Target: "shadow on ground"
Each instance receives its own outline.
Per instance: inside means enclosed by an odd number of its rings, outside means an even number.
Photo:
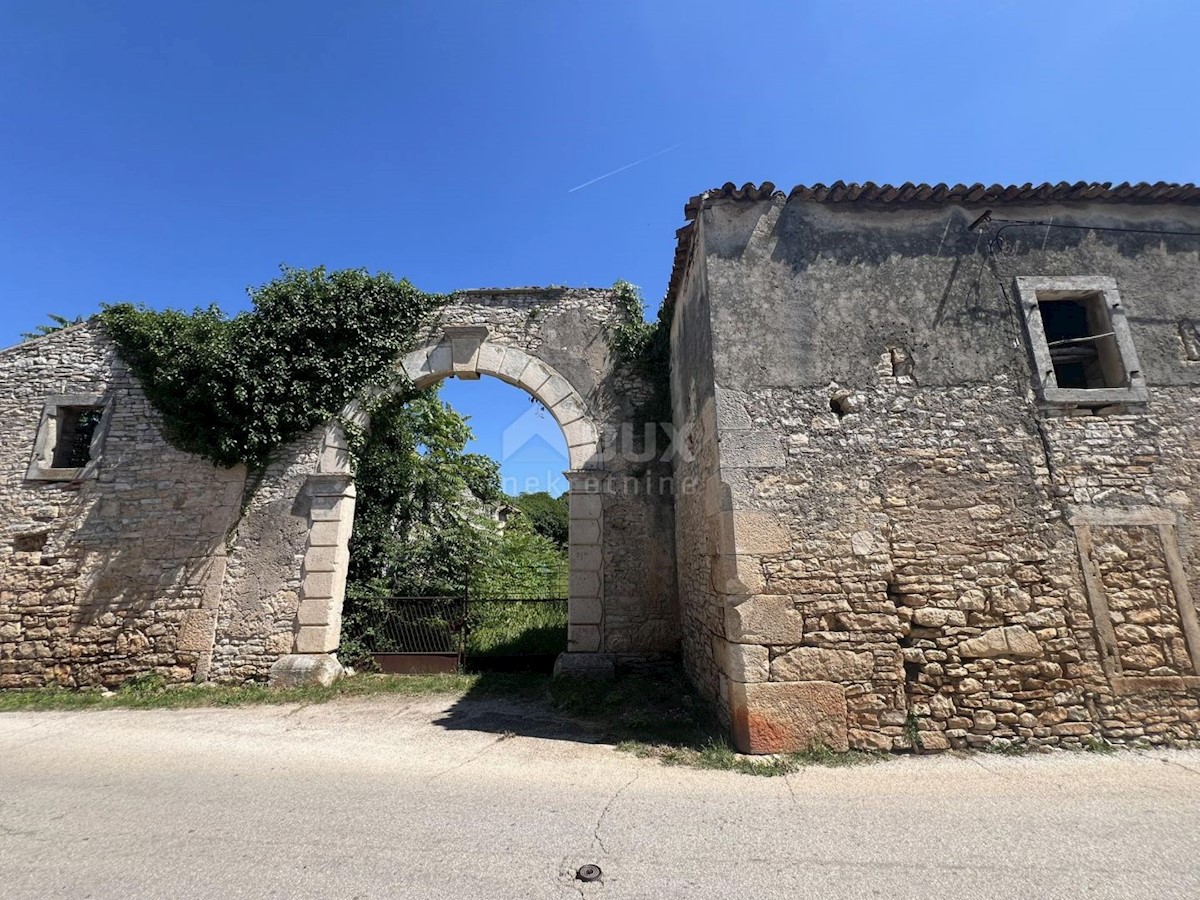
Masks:
[[[465,730],[583,742],[620,744],[627,741],[699,749],[721,738],[712,709],[696,694],[680,672],[670,671],[657,676],[627,675],[609,681],[563,678],[556,679],[540,674],[481,673],[472,687],[435,723],[449,730]]]

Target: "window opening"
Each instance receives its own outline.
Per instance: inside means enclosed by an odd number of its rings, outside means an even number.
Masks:
[[[103,414],[103,407],[59,407],[57,419],[57,432],[52,464],[56,468],[81,468],[91,460],[91,449],[94,436]]]
[[[1122,361],[1115,333],[1101,292],[1069,296],[1038,293],[1038,305],[1057,385],[1061,389],[1088,389],[1128,387],[1128,375]]]

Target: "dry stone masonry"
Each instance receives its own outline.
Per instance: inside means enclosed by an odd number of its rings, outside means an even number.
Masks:
[[[653,390],[611,353],[608,335],[624,314],[611,291],[525,288],[462,293],[396,369],[419,384],[497,376],[538,398],[566,437],[570,455],[570,650],[559,663],[565,673],[606,674],[678,651],[693,682],[721,711],[740,749],[760,753],[814,747],[929,751],[990,746],[1089,746],[1098,741],[1159,744],[1200,740],[1200,342],[1200,189],[1187,185],[873,186],[798,187],[786,195],[769,185],[711,190],[688,203],[670,287],[672,447],[645,447],[639,416]],[[336,657],[355,493],[345,439],[333,424],[286,449],[261,477],[215,467],[165,444],[155,414],[98,326],[88,323],[0,352],[0,687],[115,685],[141,672],[184,680],[328,681],[340,672]]]

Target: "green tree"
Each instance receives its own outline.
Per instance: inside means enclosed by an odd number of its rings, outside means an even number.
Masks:
[[[494,553],[497,529],[487,510],[502,497],[497,463],[486,457],[464,450],[472,435],[465,419],[441,401],[435,388],[408,397],[397,395],[372,410],[370,431],[359,438],[355,449],[357,498],[343,626],[342,657],[351,662],[360,662],[386,617],[387,597],[461,595],[469,572]]]
[[[472,593],[480,597],[547,597],[560,595],[564,592],[567,573],[567,558],[564,550],[553,541],[537,531],[522,517],[512,518],[503,530],[497,529],[484,543],[478,565],[474,568],[470,582]]]
[[[47,315],[51,322],[37,325],[33,332],[25,332],[21,334],[22,339],[27,340],[34,339],[83,323],[83,316],[77,316],[74,320],[52,313]]]
[[[521,494],[511,499],[512,504],[518,508],[535,531],[551,541],[559,548],[566,549],[568,542],[569,514],[568,495],[564,494],[554,498],[546,491]]]
[[[418,393],[410,399],[395,397],[373,411],[371,428],[356,451],[356,486],[358,494],[349,573],[351,582],[361,585],[373,584],[395,593],[415,595],[461,591],[467,563],[479,557],[494,526],[485,509],[501,497],[498,465],[487,457],[464,451],[472,433],[463,417],[441,401],[436,388]]]

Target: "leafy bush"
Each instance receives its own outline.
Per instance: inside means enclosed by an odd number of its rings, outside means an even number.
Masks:
[[[471,572],[470,590],[475,597],[536,597],[565,596],[568,567],[566,550],[535,530],[523,519],[511,520],[503,530],[493,529],[483,542]]]
[[[157,311],[126,303],[107,306],[100,315],[122,358],[141,382],[152,404],[162,414],[165,434],[174,446],[203,456],[226,467],[245,462],[252,468],[264,468],[274,451],[313,428],[336,417],[350,400],[362,395],[365,388],[392,378],[395,361],[415,344],[419,332],[446,298],[422,293],[405,280],[359,270],[283,269],[280,277],[249,292],[254,309],[228,319],[216,306],[191,312]]]

